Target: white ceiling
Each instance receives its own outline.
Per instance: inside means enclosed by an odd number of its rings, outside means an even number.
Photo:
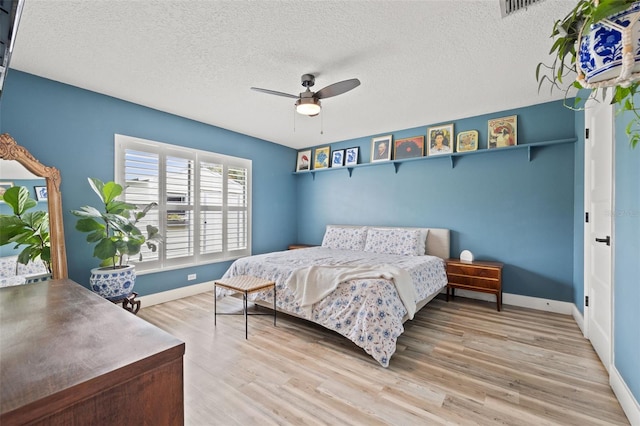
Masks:
[[[26,0],[10,67],[33,74],[295,148],[300,148],[417,127],[559,99],[562,93],[549,94],[547,88],[539,94],[535,74],[536,64],[548,60],[552,22],[563,17],[577,3],[573,0],[546,0],[503,19],[498,0],[346,1],[74,0]],[[363,84],[350,92],[323,101],[323,112],[314,119],[293,113],[293,99],[251,91],[251,86],[294,94],[304,91],[299,80],[303,73],[316,74],[315,91],[332,83],[356,77]]]

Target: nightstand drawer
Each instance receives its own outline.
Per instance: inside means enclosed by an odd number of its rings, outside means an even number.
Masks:
[[[447,272],[452,275],[463,275],[481,277],[486,278],[499,279],[501,274],[501,270],[497,268],[485,268],[480,266],[474,265],[466,265],[450,263],[447,266]]]
[[[501,286],[500,280],[496,279],[489,279],[485,278],[462,275],[448,274],[448,278],[449,284],[452,284],[469,287],[473,287],[499,290]]]

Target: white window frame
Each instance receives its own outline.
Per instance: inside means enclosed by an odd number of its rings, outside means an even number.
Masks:
[[[136,269],[139,274],[182,268],[192,266],[228,261],[251,255],[252,237],[251,227],[252,221],[252,160],[143,139],[119,134],[115,134],[115,165],[114,169],[115,181],[126,188],[125,169],[125,152],[129,149],[155,154],[160,157],[159,172],[159,195],[158,199],[159,221],[157,225],[162,236],[167,235],[167,210],[172,210],[172,207],[167,208],[167,196],[165,176],[166,162],[166,156],[178,157],[194,161],[195,179],[193,198],[194,227],[193,232],[193,255],[168,260],[162,243],[159,248],[159,260],[136,262]],[[222,208],[223,216],[222,227],[223,243],[222,252],[211,254],[201,254],[200,239],[200,212],[208,210],[200,205],[200,162],[223,164],[223,203]],[[247,169],[246,182],[247,241],[245,249],[229,250],[227,239],[227,212],[239,210],[228,205],[228,176],[230,167]]]

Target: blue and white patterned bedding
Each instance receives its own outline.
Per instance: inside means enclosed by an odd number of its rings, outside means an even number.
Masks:
[[[252,256],[236,260],[225,273],[223,279],[239,275],[250,275],[275,281],[277,288],[277,306],[279,310],[291,313],[314,322],[343,335],[362,348],[383,366],[387,368],[391,356],[395,352],[397,338],[404,332],[403,319],[407,311],[399,297],[393,282],[385,279],[359,279],[342,282],[333,293],[312,306],[310,313],[296,304],[292,293],[285,283],[294,270],[313,265],[328,265],[377,266],[383,264],[390,264],[408,271],[412,278],[419,301],[429,298],[447,285],[447,279],[443,260],[433,256],[408,256],[373,253],[361,251],[332,249],[321,247],[307,248]],[[252,300],[259,299],[273,304],[273,291],[254,293]],[[219,297],[225,290],[219,289]]]

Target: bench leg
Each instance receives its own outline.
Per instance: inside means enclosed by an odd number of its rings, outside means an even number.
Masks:
[[[247,303],[247,295],[248,295],[247,291],[244,291],[243,296],[243,306],[245,322],[245,339],[248,339],[248,322]]]
[[[276,326],[276,286],[274,283],[273,290],[274,294],[273,299],[274,297],[274,307],[273,305],[274,313],[274,326]]]

